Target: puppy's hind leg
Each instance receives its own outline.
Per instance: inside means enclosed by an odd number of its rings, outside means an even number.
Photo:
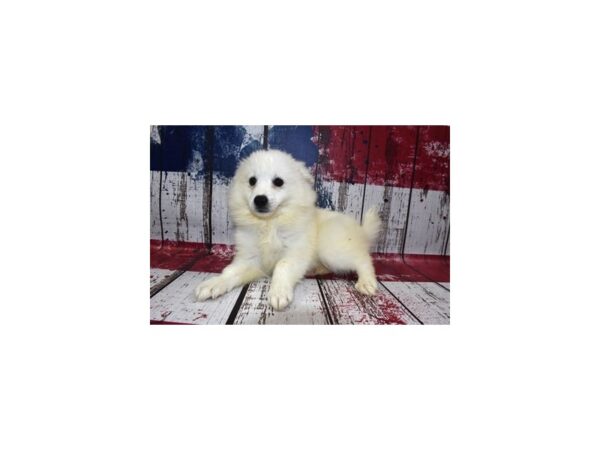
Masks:
[[[341,273],[351,271],[356,272],[358,276],[358,280],[354,287],[360,292],[367,295],[372,295],[376,293],[377,289],[377,281],[372,261],[367,246],[363,246],[350,248],[346,246],[332,246],[320,249],[319,257],[322,262],[335,273]]]
[[[367,295],[374,295],[377,291],[377,281],[372,261],[370,256],[368,253],[358,256],[355,262],[355,269],[358,275],[358,279],[355,288],[360,292]]]

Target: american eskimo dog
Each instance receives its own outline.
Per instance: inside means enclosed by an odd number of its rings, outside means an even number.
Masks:
[[[353,219],[340,213],[322,209],[315,206],[316,194],[313,188],[314,180],[304,164],[283,151],[271,149],[254,152],[241,162],[233,178],[229,194],[229,210],[235,225],[235,256],[231,264],[226,267],[221,274],[203,282],[195,289],[198,300],[217,297],[237,287],[266,276],[272,277],[268,296],[269,302],[274,309],[284,309],[292,300],[295,285],[309,272],[316,274],[354,271],[359,275],[355,286],[358,291],[367,295],[373,295],[378,288],[369,248],[378,235],[381,222],[374,208],[365,214],[362,226]]]

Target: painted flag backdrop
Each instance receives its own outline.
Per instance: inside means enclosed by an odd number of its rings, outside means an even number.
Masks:
[[[205,324],[449,324],[449,263],[450,241],[449,126],[264,126],[151,126],[151,230],[150,323]],[[383,227],[372,254],[379,285],[378,294],[370,297],[357,293],[352,275],[332,275],[308,276],[295,287],[295,300],[283,311],[274,312],[268,304],[269,279],[265,278],[237,288],[213,301],[197,302],[193,292],[198,283],[221,271],[233,258],[233,227],[227,205],[228,188],[239,161],[261,148],[276,148],[286,151],[305,163],[313,173],[319,206],[345,213],[360,221],[365,211],[374,206],[379,209]]]
[[[449,126],[268,126],[152,126],[151,134],[151,239],[158,241],[233,245],[232,225],[227,208],[227,189],[239,161],[254,151],[265,147],[283,149],[305,163],[314,173],[319,206],[345,213],[361,220],[362,214],[374,205],[380,210],[383,228],[375,249],[378,253],[429,255],[450,255],[449,200],[450,196],[449,169]]]

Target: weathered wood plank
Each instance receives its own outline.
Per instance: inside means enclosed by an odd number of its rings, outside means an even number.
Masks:
[[[318,195],[318,203],[321,207],[341,212],[353,216],[360,222],[366,177],[369,146],[369,127],[353,126],[318,126],[316,130],[316,138],[319,154],[316,166],[315,181],[315,189]]]
[[[410,311],[381,286],[377,294],[370,297],[359,293],[354,287],[355,281],[334,279],[335,280],[318,280],[334,323],[341,324],[416,324],[420,322],[410,313]]]
[[[228,194],[230,181],[220,177],[214,180],[212,187],[212,244],[225,244],[230,245],[234,244],[234,225],[229,214],[228,201]]]
[[[393,253],[397,254],[401,252],[403,235],[405,231],[410,192],[409,188],[396,187],[392,186],[367,185],[365,190],[364,211],[368,211],[373,206],[377,207],[382,221],[382,227],[377,242],[372,250],[379,253]]]
[[[417,139],[417,127],[411,126],[372,126],[369,131],[369,161],[366,179],[366,188],[364,206],[365,213],[374,205],[378,208],[382,222],[382,228],[376,246],[376,251],[382,253],[400,253],[406,225]]]
[[[410,214],[408,220],[406,240],[404,248],[404,253],[409,254],[420,254],[443,255],[445,250],[446,237],[449,224],[450,195],[442,191],[429,191],[421,189],[413,189],[410,208]]]
[[[176,271],[172,270],[155,268],[150,268],[150,287],[151,289],[156,286],[168,279],[170,275],[171,275]]]
[[[354,218],[357,222],[361,222],[361,215],[363,199],[365,188],[364,184],[358,184],[334,181],[321,181],[317,187],[317,193],[320,199],[325,201],[324,207],[327,209],[337,211]]]
[[[160,216],[160,202],[161,188],[160,177],[161,173],[158,171],[150,171],[151,178],[150,187],[150,239],[162,240]]]
[[[235,319],[235,324],[327,324],[328,322],[325,303],[320,294],[319,288],[316,279],[303,279],[296,287],[294,291],[294,299],[288,307],[281,311],[276,311],[269,305],[267,296],[270,285],[270,280],[264,279],[250,284],[240,308]]]
[[[405,254],[431,254],[444,255],[445,247],[449,226],[450,188],[450,131],[448,126],[421,126],[418,132],[418,145],[414,169],[411,200],[404,251]]]
[[[450,313],[449,292],[435,283],[429,282],[416,283],[412,282],[392,282],[384,281],[383,284],[416,316],[425,324],[450,324]]]
[[[150,299],[150,320],[194,324],[225,324],[232,310],[241,291],[240,287],[214,300],[197,301],[194,292],[197,285],[204,280],[213,276],[214,274],[189,271],[180,276]]]
[[[204,187],[204,180],[186,172],[163,172],[162,199],[161,197],[164,239],[171,241],[200,242],[206,242],[203,208],[205,207],[203,199]]]
[[[449,290],[450,288],[450,283],[444,282],[440,282],[442,283],[438,283],[445,287]]]

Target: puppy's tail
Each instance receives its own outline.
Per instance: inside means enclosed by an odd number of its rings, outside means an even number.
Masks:
[[[378,214],[376,207],[371,207],[363,217],[362,226],[363,229],[367,235],[371,245],[376,241],[381,227],[381,220]]]

